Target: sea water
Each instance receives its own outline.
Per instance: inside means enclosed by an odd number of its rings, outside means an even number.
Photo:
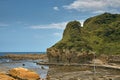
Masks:
[[[0,56],[4,56],[8,54],[42,54],[47,52],[0,52]]]
[[[26,68],[35,72],[39,74],[41,78],[45,78],[49,69],[49,66],[41,65],[37,65],[36,62],[39,62],[43,60],[18,60],[4,59],[0,59],[0,70],[4,70],[7,71],[13,68],[21,67]],[[32,53],[37,54],[41,54],[39,52],[35,53],[36,52],[28,52],[30,53],[26,52],[28,53],[24,52],[25,53],[20,52],[16,53],[10,52],[9,54],[34,54]],[[4,52],[2,52],[4,53],[0,52],[1,56],[8,54],[8,53]],[[44,70],[43,68],[44,66]]]

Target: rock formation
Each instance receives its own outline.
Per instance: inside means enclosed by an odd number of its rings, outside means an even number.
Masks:
[[[120,63],[120,55],[111,55],[110,57],[109,55],[108,61],[112,63]]]
[[[94,17],[88,18],[84,23],[83,27],[82,28],[80,22],[76,21],[72,21],[67,24],[63,34],[63,38],[61,40],[51,47],[47,49],[47,55],[49,59],[49,62],[72,62],[74,63],[79,62],[79,63],[83,62],[87,62],[93,59],[93,57],[94,51],[97,56],[104,54],[107,55],[113,55],[120,54],[120,45],[117,44],[120,44],[120,14],[115,14],[105,13]]]
[[[0,80],[17,80],[3,73],[0,73]]]
[[[43,53],[44,54],[33,54],[35,53],[31,54],[11,54],[7,53],[9,54],[2,56],[0,56],[0,59],[6,58],[5,59],[20,60],[23,60],[30,59],[34,60],[39,59],[47,59],[47,55]]]
[[[15,79],[26,80],[39,80],[40,78],[38,74],[27,69],[23,68],[19,67],[21,68],[14,68],[10,70],[9,71],[9,75],[15,78]]]
[[[85,60],[87,60],[87,61],[92,59],[93,57],[92,53],[91,53],[87,50],[91,50],[91,47],[86,43],[89,43],[85,40],[84,39],[82,36],[83,34],[81,24],[77,21],[72,21],[68,23],[65,30],[64,31],[62,40],[57,43],[50,48],[47,49],[47,54],[50,62],[63,62],[61,63],[65,62],[69,63],[73,62],[71,63],[77,62],[81,62]],[[85,55],[82,58],[81,54]],[[92,56],[87,56],[87,55],[91,55]],[[80,59],[81,56],[81,61]]]

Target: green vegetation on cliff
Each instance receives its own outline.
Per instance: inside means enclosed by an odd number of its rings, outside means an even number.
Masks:
[[[115,14],[105,13],[100,15],[87,19],[84,24],[84,29],[86,33],[87,34],[90,36],[84,36],[87,41],[88,41],[90,46],[92,47],[93,51],[95,51],[99,54],[120,54],[120,16],[119,14]]]
[[[111,55],[120,54],[120,14],[115,14],[105,13],[94,17],[88,18],[84,23],[83,27],[82,28],[80,22],[76,21],[72,21],[67,24],[63,34],[63,38],[57,43],[50,48],[48,48],[48,55],[49,57],[55,55],[56,59],[58,59],[59,62],[60,58],[62,61],[63,56],[67,56],[63,58],[66,58],[70,60],[71,60],[71,57],[77,57],[79,61],[80,54],[87,54],[88,56],[88,53],[95,52],[100,55],[100,54]],[[88,59],[90,59],[89,57]]]
[[[84,39],[83,36],[82,28],[80,22],[76,21],[72,21],[68,23],[65,30],[64,31],[62,40],[55,44],[53,47],[60,49],[65,49],[77,51],[81,51],[83,49],[88,50],[86,49],[90,50],[91,50],[91,49],[88,44],[87,40]]]

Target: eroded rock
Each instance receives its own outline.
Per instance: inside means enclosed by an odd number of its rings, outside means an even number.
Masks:
[[[20,68],[22,67],[18,68],[14,68],[10,70],[9,71],[9,75],[17,79],[26,80],[39,80],[40,78],[40,76],[36,73],[24,68]]]
[[[16,79],[15,79],[3,73],[0,73],[0,80],[18,80]]]

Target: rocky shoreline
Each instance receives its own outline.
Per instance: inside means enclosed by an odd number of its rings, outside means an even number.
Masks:
[[[0,80],[120,80],[120,69],[117,69],[119,70],[112,68],[114,69],[100,67],[96,66],[96,72],[94,77],[94,75],[93,66],[86,66],[80,65],[82,66],[78,65],[80,66],[63,65],[62,66],[58,65],[51,65],[50,64],[49,69],[46,79],[41,79],[41,77],[36,73],[32,71],[25,68],[20,67],[18,68],[14,68],[7,71],[7,73],[3,72],[0,71]],[[120,67],[120,65],[117,66]],[[94,79],[95,78],[97,79]]]
[[[109,63],[102,62],[102,61],[98,59],[94,59],[90,64],[86,64],[70,63],[48,63],[44,62],[46,63],[42,62],[41,64],[41,62],[37,64],[44,65],[49,65],[49,69],[48,73],[50,76],[50,80],[120,80],[120,64],[112,63],[109,62]],[[95,73],[95,77],[94,74],[94,62],[95,64],[96,71]],[[95,78],[97,79],[94,79]]]
[[[94,75],[93,67],[85,66],[71,66],[65,65],[67,66],[51,66],[48,73],[51,77],[51,79],[49,80],[120,80],[120,70],[110,69],[98,68],[97,66],[95,76]],[[97,79],[94,79],[95,78]]]
[[[46,61],[47,61],[47,57],[46,54],[8,54],[10,55],[0,56],[0,80],[42,80],[45,79],[48,71],[49,67],[40,65],[38,65],[34,62],[42,61],[41,62],[45,60]],[[34,75],[35,73],[35,77]],[[24,78],[25,76],[25,79]]]
[[[0,56],[0,59],[4,59],[2,58],[6,59],[19,60],[24,60],[29,59],[33,60],[40,59],[47,59],[47,55],[45,54],[8,54],[4,56]]]
[[[93,64],[89,65],[89,66],[85,64],[83,67],[83,64],[79,65],[74,64],[70,63],[72,64],[56,65],[58,64],[54,65],[56,64],[52,65],[49,65],[49,69],[48,73],[46,77],[46,79],[40,79],[41,78],[39,75],[39,79],[38,78],[37,76],[37,79],[24,79],[18,78],[19,76],[19,75],[23,77],[28,74],[23,74],[24,70],[26,71],[26,69],[28,73],[30,71],[32,70],[30,70],[23,68],[14,68],[7,71],[0,71],[0,80],[92,80],[94,79],[92,78],[96,77],[94,78],[97,78],[93,80],[96,80],[120,80],[120,65],[114,63],[114,66],[112,62],[110,65],[108,65],[104,66],[103,64],[99,63],[100,64],[96,63],[96,71],[95,75],[94,77],[94,71],[93,70],[94,65]],[[14,75],[11,75],[12,72],[14,74]],[[17,69],[18,71],[17,73],[16,71]],[[18,72],[20,71],[21,71],[23,72]],[[34,73],[36,74],[36,73],[32,71]],[[103,66],[105,67],[100,67]],[[17,76],[18,76],[18,77],[14,77]],[[30,78],[29,75],[28,77]],[[13,72],[15,72],[15,74],[14,73]]]
[[[23,74],[23,72],[20,74],[20,72],[18,72],[19,74],[15,71],[15,74],[13,75],[11,75],[10,71],[13,71],[14,73],[14,69],[16,70],[16,68],[9,69],[10,70],[6,70],[4,69],[8,67],[3,67],[2,71],[1,69],[0,72],[0,80],[120,80],[120,64],[113,63],[109,62],[105,62],[98,59],[93,59],[89,64],[85,64],[71,63],[50,63],[46,61],[37,62],[36,64],[43,65],[48,65],[49,67],[48,73],[47,74],[46,79],[42,79],[40,75],[39,74],[39,79],[38,77],[35,79],[24,79],[18,78],[20,77],[17,75],[23,75],[21,76],[24,77],[25,75],[30,78],[30,77],[26,75],[28,74]],[[27,58],[22,55],[21,54],[21,58],[19,55],[19,59],[17,59],[18,60],[30,59],[31,58]],[[20,68],[20,70],[28,70],[28,72],[32,70],[24,69],[26,68],[21,68],[17,67],[18,71]],[[96,72],[94,77],[94,70],[93,72],[94,64],[95,62]],[[15,60],[18,56],[16,58],[15,54],[11,59]],[[48,58],[43,58],[41,59],[45,60]],[[35,59],[34,57],[33,61]],[[34,71],[33,69],[32,73]],[[18,76],[18,77],[16,77],[14,76]],[[111,59],[113,60],[112,57]],[[95,78],[97,79],[94,79]]]

